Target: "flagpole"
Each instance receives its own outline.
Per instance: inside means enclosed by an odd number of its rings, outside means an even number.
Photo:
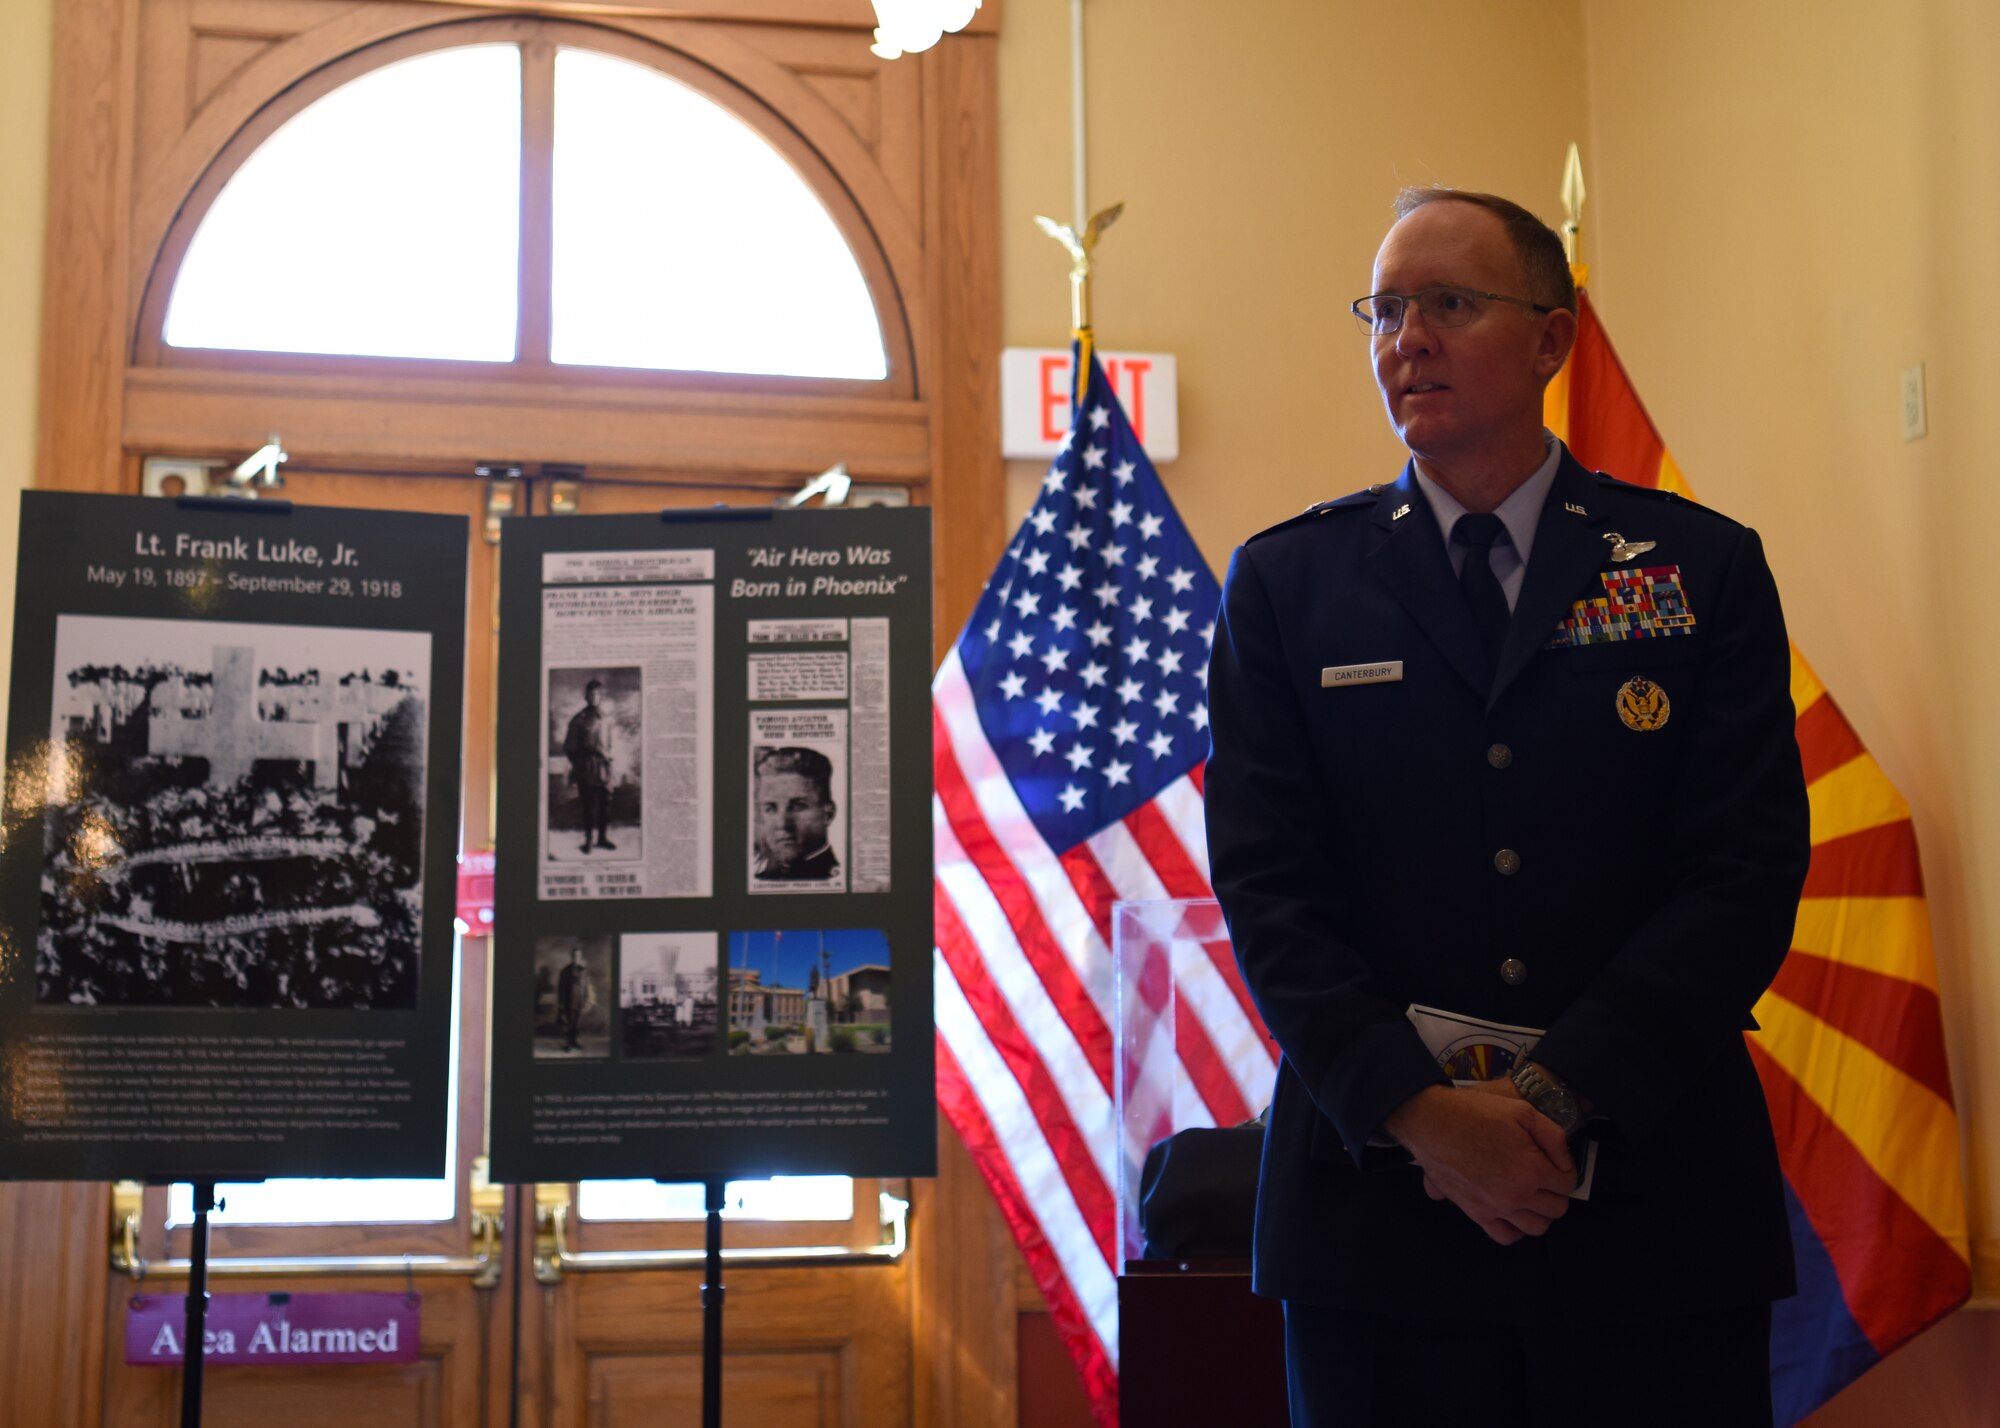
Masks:
[[[1093,341],[1090,286],[1094,268],[1092,255],[1099,237],[1123,212],[1122,202],[1087,217],[1086,101],[1083,17],[1083,0],[1070,0],[1072,92],[1073,223],[1065,224],[1044,215],[1035,215],[1037,226],[1061,244],[1072,259],[1070,277],[1071,291],[1072,337],[1079,346],[1073,386],[1074,402],[1080,406],[1087,391]]]
[[[1072,220],[1079,232],[1085,226],[1089,215],[1087,204],[1087,168],[1084,31],[1083,0],[1070,0],[1072,91],[1073,167],[1073,197]]]

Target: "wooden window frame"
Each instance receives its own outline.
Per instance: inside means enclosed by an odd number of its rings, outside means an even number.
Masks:
[[[860,208],[819,153],[744,87],[679,49],[600,25],[517,17],[452,21],[396,36],[328,62],[263,106],[231,136],[193,182],[169,223],[140,286],[134,337],[133,366],[375,379],[389,395],[432,380],[546,388],[557,400],[623,386],[651,394],[684,390],[699,393],[743,392],[767,399],[792,395],[910,400],[916,394],[910,323],[888,260]],[[191,243],[227,184],[278,129],[327,95],[378,69],[419,56],[483,44],[516,46],[522,57],[522,167],[519,206],[520,241],[516,354],[508,362],[169,347],[162,335],[172,291]],[[860,269],[881,328],[888,373],[884,379],[832,379],[557,364],[551,359],[552,217],[555,52],[566,47],[624,59],[683,84],[739,118],[786,159],[825,208]]]

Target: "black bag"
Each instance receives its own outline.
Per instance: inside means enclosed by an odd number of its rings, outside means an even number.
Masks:
[[[1139,1218],[1144,1257],[1154,1259],[1204,1257],[1249,1258],[1251,1251],[1257,1181],[1264,1132],[1261,1124],[1254,1122],[1242,1127],[1187,1129],[1157,1142],[1148,1151],[1141,1174]]]

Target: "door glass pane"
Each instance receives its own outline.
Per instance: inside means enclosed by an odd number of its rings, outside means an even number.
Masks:
[[[853,1179],[845,1176],[805,1176],[726,1182],[724,1219],[808,1221],[813,1220],[845,1221],[853,1217]],[[703,1184],[661,1184],[650,1180],[583,1181],[579,1188],[578,1209],[582,1218],[600,1220],[700,1220],[706,1216]]]
[[[744,122],[698,92],[648,67],[588,51],[564,49],[556,54],[552,356],[559,363],[880,380],[888,374],[881,330],[861,269],[823,204],[784,157]]]
[[[216,1193],[224,1205],[210,1216],[211,1225],[271,1225],[442,1222],[454,1219],[460,1039],[460,1015],[452,1015],[446,1140],[442,1179],[276,1179],[262,1182],[218,1184]],[[192,1186],[182,1183],[169,1187],[167,1224],[171,1227],[193,1223]],[[460,1008],[462,940],[454,936],[452,1007]]]
[[[228,181],[196,233],[176,280],[163,333],[170,346],[500,361],[514,358],[518,287],[521,60],[515,45],[479,45],[425,54],[369,72],[314,102],[270,136]]]

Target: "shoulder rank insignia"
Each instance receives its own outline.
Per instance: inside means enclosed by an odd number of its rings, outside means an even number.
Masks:
[[[1663,728],[1670,718],[1671,706],[1665,690],[1644,676],[1634,676],[1619,688],[1615,702],[1618,715],[1627,728],[1640,732],[1650,732]]]
[[[1658,542],[1649,540],[1643,541],[1629,541],[1616,531],[1604,533],[1603,538],[1612,545],[1608,558],[1612,563],[1623,563],[1654,549]]]
[[[1697,625],[1683,586],[1679,565],[1603,570],[1597,573],[1601,593],[1576,601],[1545,647],[1559,648],[1691,634]]]
[[[1364,491],[1340,498],[1314,503],[1296,515],[1280,521],[1257,532],[1246,538],[1245,544],[1265,538],[1312,519],[1325,516],[1337,510],[1364,504],[1373,506],[1373,499]]]

